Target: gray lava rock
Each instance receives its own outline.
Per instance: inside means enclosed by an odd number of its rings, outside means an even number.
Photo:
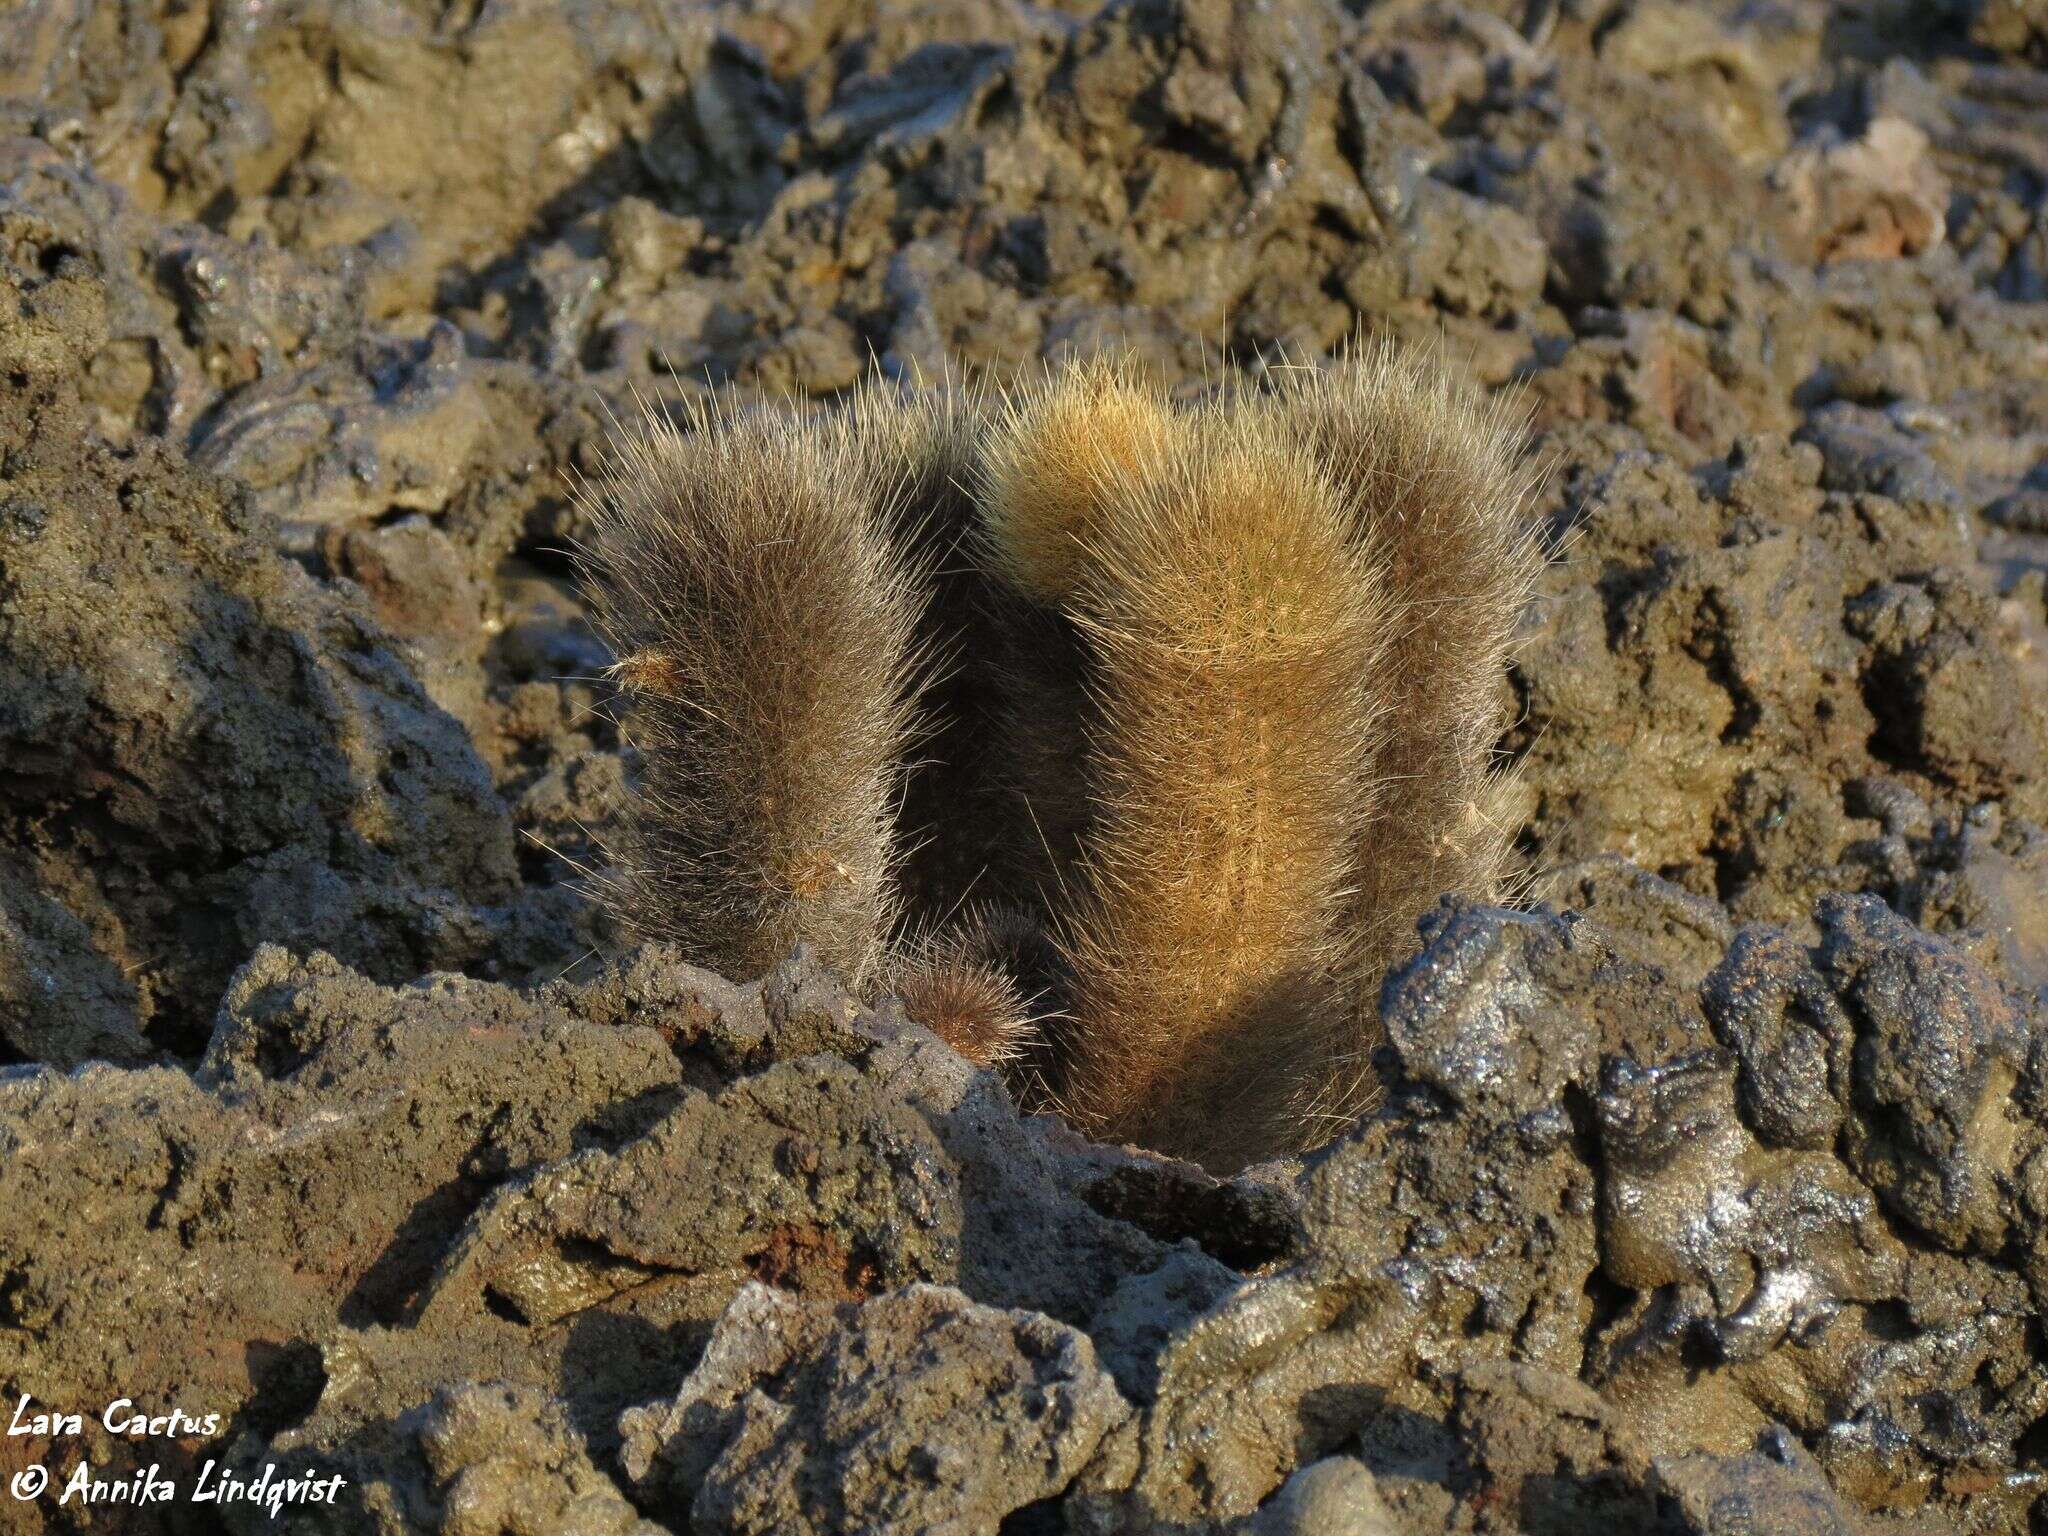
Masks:
[[[702,1359],[673,1401],[630,1411],[621,1420],[622,1462],[641,1500],[702,1532],[831,1533],[853,1530],[994,1533],[1007,1514],[1065,1491],[1130,1413],[1085,1336],[1039,1315],[978,1306],[955,1289],[920,1284],[852,1307],[805,1304],[758,1285],[743,1289],[719,1323]]]
[[[1969,17],[1969,36],[1971,41],[2001,54],[2028,59],[2038,65],[2048,58],[2048,8],[2038,0],[1974,0],[1963,8]]]
[[[1599,1035],[1551,1028],[1552,1017],[1538,1012],[1544,996],[1511,982],[1536,964],[1565,959],[1575,944],[1570,924],[1469,907],[1442,915],[1432,938],[1430,964],[1407,967],[1390,978],[1381,1004],[1387,1039],[1400,1056],[1404,1073],[1466,1108],[1512,1116],[1537,1116],[1554,1107],[1565,1083],[1586,1080],[1598,1055]]]
[[[1290,1476],[1278,1494],[1261,1508],[1250,1528],[1251,1536],[1394,1536],[1399,1528],[1393,1523],[1370,1470],[1354,1457],[1329,1457],[1305,1466]]]
[[[1759,1357],[1845,1299],[1878,1301],[1900,1285],[1905,1254],[1879,1221],[1873,1195],[1827,1154],[1763,1154],[1737,1113],[1733,1064],[1726,1052],[1703,1050],[1646,1069],[1620,1059],[1607,1063],[1599,1101],[1602,1144],[1608,1173],[1602,1189],[1603,1272],[1634,1291],[1696,1287],[1714,1299],[1714,1316],[1692,1323],[1729,1360]]]
[[[1540,884],[1546,903],[1590,919],[1606,943],[1628,958],[1661,969],[1681,987],[1696,988],[1721,961],[1736,933],[1722,905],[1663,879],[1617,855],[1601,855],[1561,869]]]
[[[1575,1531],[1602,1530],[1653,1531],[1661,1522],[1647,1482],[1648,1462],[1627,1415],[1570,1375],[1502,1361],[1487,1361],[1466,1366],[1457,1380],[1451,1420],[1465,1454],[1459,1476],[1482,1531],[1512,1523],[1526,1530]],[[1501,1519],[1489,1518],[1484,1510],[1500,1509]]]
[[[287,1455],[348,1478],[353,1516],[375,1531],[465,1530],[446,1484],[465,1471],[480,1509],[529,1489],[543,1461],[583,1487],[558,1432],[562,1413],[598,1467],[609,1467],[621,1408],[675,1388],[739,1288],[760,1281],[822,1308],[928,1280],[959,1286],[1027,1347],[1065,1339],[1084,1353],[1069,1481],[1125,1407],[1078,1327],[1101,1311],[1134,1359],[1238,1281],[1220,1262],[1163,1245],[1072,1194],[1119,1157],[1100,1148],[1078,1159],[1016,1114],[996,1081],[901,1019],[866,1012],[801,954],[754,986],[732,986],[651,949],[589,981],[529,993],[448,975],[389,989],[320,956],[302,963],[271,946],[237,975],[198,1073],[89,1066],[68,1079],[44,1068],[0,1074],[0,1272],[9,1276],[0,1372],[44,1403],[180,1394],[218,1404],[236,1428],[226,1456],[238,1468]],[[449,1454],[443,1471],[423,1409],[445,1386],[495,1382],[524,1396]],[[186,1344],[133,1369],[121,1340],[134,1325]],[[131,1265],[102,1266],[86,1235],[125,1246]],[[50,1347],[74,1326],[102,1342],[92,1350]],[[1189,1301],[1175,1314],[1140,1300],[1180,1290]],[[198,1278],[166,1290],[151,1278],[170,1271]],[[519,1443],[500,1453],[483,1443],[500,1431]]]
[[[1963,492],[1936,466],[1912,432],[1900,426],[1886,413],[1846,402],[1836,402],[1814,413],[1800,432],[1800,438],[1820,447],[1825,467],[1823,484],[1833,490],[1871,491],[1904,501],[1922,502],[1945,508],[1961,508],[1966,504]]]
[[[44,1403],[202,1398],[228,1418],[245,1405],[257,1421],[303,1413],[321,1389],[317,1344],[340,1322],[393,1325],[411,1316],[417,1292],[477,1201],[495,1185],[596,1135],[628,1136],[677,1091],[678,1064],[655,1030],[594,1028],[498,988],[451,978],[405,991],[378,987],[325,958],[302,964],[267,947],[235,979],[201,1075],[89,1065],[67,1078],[45,1068],[0,1075],[0,1273],[9,1275],[8,1327],[0,1332],[0,1373]],[[135,1329],[176,1344],[139,1361],[124,1341]],[[102,1264],[98,1244],[122,1246],[127,1264]]]
[[[693,1091],[622,1149],[583,1151],[497,1193],[478,1208],[430,1283],[422,1320],[473,1313],[486,1304],[542,1328],[661,1274],[700,1274],[750,1265],[777,1284],[828,1296],[857,1295],[958,1273],[963,1219],[958,1179],[932,1130],[913,1110],[880,1096],[853,1066],[829,1057],[808,1057],[775,1065],[711,1098]],[[642,1198],[648,1188],[674,1192],[656,1205]]]
[[[662,1527],[641,1517],[612,1481],[593,1464],[583,1440],[569,1422],[559,1400],[535,1389],[470,1383],[443,1391],[415,1419],[426,1472],[442,1504],[440,1528],[453,1536],[462,1532],[543,1530],[565,1536],[662,1536]]]
[[[1852,1080],[1858,1116],[1849,1144],[1853,1163],[1893,1208],[1929,1237],[1963,1251],[1996,1252],[2006,1244],[2017,1216],[2015,1173],[2042,1133],[2014,1094],[2035,1050],[2038,1022],[1996,983],[1944,944],[1913,929],[1873,898],[1831,898],[1822,904],[1820,963],[1857,1024]]]
[[[0,856],[0,1047],[11,1060],[44,1061],[67,1070],[93,1058],[123,1065],[143,1065],[159,1054],[137,1027],[137,993],[133,981],[94,948],[90,931],[73,913],[38,890],[32,877],[17,861]]]
[[[0,779],[10,787],[0,819],[0,845],[25,854],[45,895],[66,905],[91,933],[94,950],[134,979],[138,1023],[156,1045],[195,1050],[230,973],[265,939],[326,948],[388,979],[480,959],[514,887],[510,819],[466,733],[429,700],[368,615],[322,588],[270,550],[267,526],[231,488],[192,469],[155,441],[119,455],[85,432],[74,392],[53,360],[88,353],[106,337],[99,289],[64,264],[46,281],[12,270],[0,295],[0,370],[14,377],[0,440],[0,502],[15,514],[0,517]]]
[[[1524,770],[1539,793],[1533,829],[1546,858],[1561,865],[1626,846],[1636,862],[1737,917],[1803,928],[1826,892],[1870,889],[1912,907],[1918,883],[1945,861],[1927,832],[1887,833],[1882,807],[1843,792],[1857,780],[1898,782],[1924,804],[1930,820],[1952,828],[1982,800],[2002,800],[2007,817],[2039,820],[2048,697],[2026,637],[2013,631],[1978,570],[1973,539],[1956,512],[1861,491],[1826,492],[1818,458],[1778,439],[1750,438],[1695,476],[1662,458],[1620,454],[1588,474],[1577,493],[1580,577],[1554,567],[1555,598],[1517,665],[1528,710]]]
[[[1655,1467],[1655,1487],[1677,1504],[1687,1532],[1702,1536],[1852,1536],[1861,1528],[1829,1487],[1812,1457],[1784,1430],[1767,1431],[1753,1452],[1731,1457],[1696,1456],[1661,1459]]]
[[[1775,929],[1751,927],[1736,936],[1722,965],[1705,981],[1704,1002],[1718,1038],[1735,1052],[1742,1066],[1739,1086],[1744,1118],[1767,1143],[1820,1150],[1832,1146],[1845,1114],[1853,1030],[1830,988],[1801,947]]]

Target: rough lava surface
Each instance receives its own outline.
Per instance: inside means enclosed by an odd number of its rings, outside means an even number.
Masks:
[[[2048,14],[2036,0],[1403,0],[489,2],[35,0],[0,19],[0,1398],[86,1416],[83,1435],[0,1439],[0,1468],[312,1468],[347,1479],[331,1509],[0,1507],[8,1532],[882,1532],[1412,1536],[1439,1531],[2021,1536],[2048,1514]],[[611,412],[717,387],[825,400],[875,370],[912,383],[1116,348],[1188,391],[1331,347],[1358,328],[1401,335],[1530,406],[1551,562],[1504,688],[1528,785],[1526,907],[1438,906],[1384,986],[1381,1108],[1317,1154],[1225,1180],[1034,1117],[891,1006],[863,1008],[801,951],[764,979],[712,977],[655,948],[624,952],[580,880],[635,770],[564,555]],[[219,1435],[134,1443],[93,1427],[115,1398],[219,1417]]]

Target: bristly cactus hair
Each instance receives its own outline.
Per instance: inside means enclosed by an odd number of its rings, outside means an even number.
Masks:
[[[1102,476],[1095,515],[1063,604],[1084,645],[1092,721],[1082,779],[1095,809],[1055,924],[1073,976],[1073,1025],[1060,1077],[1062,1105],[1088,1130],[1229,1167],[1289,1145],[1311,1065],[1353,1045],[1344,916],[1355,851],[1374,810],[1373,760],[1387,703],[1375,684],[1388,637],[1377,559],[1354,544],[1338,491],[1307,454],[1271,432],[1259,416],[1215,405],[1176,418],[1177,453]]]
[[[1173,458],[1180,424],[1170,406],[1140,381],[1128,363],[1097,359],[1071,365],[1011,397],[987,441],[978,487],[988,536],[982,548],[991,564],[1018,592],[1039,603],[1056,607],[1068,598],[1090,561],[1090,550],[1123,483],[1143,477]]]
[[[1170,462],[1184,430],[1178,415],[1126,360],[1094,358],[1051,371],[1006,396],[988,428],[974,481],[979,511],[974,552],[987,580],[988,670],[994,678],[998,811],[1004,837],[998,879],[1058,897],[1074,878],[1073,867],[1096,809],[1086,776],[1086,739],[1092,732],[1088,650],[1074,626],[1072,598],[1117,495]]]
[[[858,986],[876,973],[898,916],[894,811],[924,663],[918,644],[920,574],[891,534],[899,478],[844,416],[747,412],[723,402],[696,408],[681,428],[654,413],[616,444],[614,459],[585,497],[593,532],[582,554],[598,628],[612,648],[631,706],[631,737],[641,754],[641,781],[626,840],[614,851],[608,896],[631,934],[675,943],[695,961],[736,976],[759,975],[802,939]]]
[[[701,407],[682,429],[655,418],[629,439],[587,499],[595,532],[582,557],[631,705],[643,781],[607,892],[627,928],[735,975],[758,974],[803,939],[869,994],[896,992],[909,1015],[1085,1129],[1229,1168],[1325,1140],[1371,1106],[1379,981],[1439,892],[1497,897],[1509,878],[1516,783],[1494,760],[1505,722],[1507,651],[1540,564],[1516,410],[1456,387],[1434,362],[1374,345],[1323,368],[1275,369],[1272,386],[1178,406],[1120,363],[1080,363],[1004,399],[865,389],[842,409],[809,415]],[[981,868],[907,869],[902,849],[939,840],[1006,865],[992,883],[1032,908],[941,923],[981,877]],[[931,658],[949,649],[969,659],[944,683]],[[935,762],[912,761],[915,741],[941,743]]]
[[[1413,946],[1415,918],[1443,892],[1496,899],[1516,880],[1512,841],[1523,820],[1520,782],[1495,756],[1507,724],[1506,661],[1544,559],[1527,509],[1542,469],[1524,453],[1524,410],[1513,394],[1486,398],[1459,384],[1438,358],[1381,343],[1360,343],[1330,366],[1278,370],[1276,390],[1258,404],[1273,430],[1309,453],[1340,492],[1354,541],[1383,561],[1393,640],[1382,666],[1380,688],[1391,714],[1373,765],[1379,803],[1358,866],[1348,911],[1361,1012],[1375,1018],[1379,980]],[[1348,1063],[1332,1063],[1308,1115],[1327,1134],[1350,1123],[1370,1099],[1376,1082],[1365,1058],[1374,1034],[1363,1030],[1361,1051]]]

